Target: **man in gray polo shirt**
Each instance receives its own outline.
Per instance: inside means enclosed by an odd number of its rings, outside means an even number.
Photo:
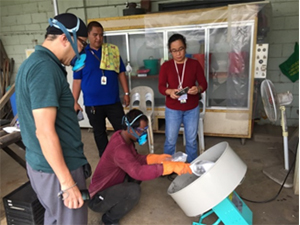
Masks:
[[[28,59],[24,61],[19,69],[16,79],[16,93],[17,107],[22,139],[26,147],[27,172],[32,186],[45,210],[44,224],[61,224],[66,225],[83,224],[87,224],[87,207],[82,197],[80,190],[86,189],[86,185],[83,166],[88,163],[84,155],[80,129],[74,109],[74,100],[66,78],[66,70],[62,65],[70,65],[73,58],[85,47],[87,36],[87,28],[83,21],[72,14],[68,13],[64,13],[56,16],[54,19],[49,19],[49,23],[43,44],[35,47],[35,51]]]

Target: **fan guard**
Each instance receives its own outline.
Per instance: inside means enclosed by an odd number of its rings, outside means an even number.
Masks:
[[[277,96],[274,85],[273,84],[271,81],[266,79],[261,84],[261,94],[262,100],[264,107],[266,113],[269,120],[273,122],[276,122],[278,118],[278,107],[277,109],[278,104],[277,100]]]

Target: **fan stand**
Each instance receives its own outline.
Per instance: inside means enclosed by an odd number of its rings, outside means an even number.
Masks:
[[[284,168],[280,165],[273,166],[265,169],[263,171],[264,174],[277,183],[281,185],[282,185],[288,173],[289,169],[289,161],[288,142],[288,133],[286,123],[286,121],[285,106],[280,106],[281,114],[281,121],[282,131],[284,146]],[[285,188],[289,188],[293,187],[293,178],[292,173],[290,173],[284,185]]]
[[[288,171],[283,168],[282,167],[281,165],[277,165],[277,166],[270,167],[263,170],[263,173],[271,179],[277,183],[281,185],[282,185],[285,178],[288,172]],[[293,178],[291,173],[290,173],[284,185],[285,188],[292,188],[293,186]]]

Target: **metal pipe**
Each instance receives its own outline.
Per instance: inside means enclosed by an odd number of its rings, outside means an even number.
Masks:
[[[125,3],[114,4],[108,5],[100,5],[88,6],[72,7],[66,9],[66,14],[69,10],[74,9],[89,8],[99,7],[97,8],[99,8],[111,6],[116,6],[114,7],[121,5],[125,5],[127,7],[129,3],[127,0]],[[165,2],[165,0],[151,0],[151,3]],[[139,2],[129,2],[131,3],[135,3],[139,5],[141,4],[140,0]]]
[[[83,0],[84,13],[85,19],[86,24],[87,22],[87,9],[86,6],[87,8],[86,4],[86,0]]]
[[[54,12],[55,17],[57,14],[58,16],[59,11],[58,13],[58,9],[57,0],[53,0]]]
[[[97,7],[99,8],[103,7],[116,6],[114,7],[121,5],[125,5],[125,7],[128,3],[127,1],[126,3],[122,3],[109,5],[100,5],[88,6],[72,7],[66,9],[66,14],[69,10],[74,9],[89,8],[93,8]],[[134,3],[138,3],[140,2],[136,2]]]

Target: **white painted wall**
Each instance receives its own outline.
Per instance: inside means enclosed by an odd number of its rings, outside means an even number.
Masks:
[[[52,0],[0,0],[0,37],[7,53],[10,58],[14,58],[15,62],[14,75],[11,82],[14,82],[14,78],[20,65],[25,59],[25,48],[32,48],[34,44],[32,40],[36,39],[40,45],[43,41],[46,28],[48,25],[48,18],[54,17],[54,10]],[[269,58],[267,71],[268,73],[267,77],[272,80],[275,85],[277,92],[284,92],[288,90],[292,92],[294,96],[294,100],[292,104],[287,107],[287,120],[289,126],[298,126],[299,122],[299,81],[293,83],[284,75],[280,71],[278,66],[288,58],[293,52],[294,43],[299,40],[299,0],[270,0],[272,7],[272,24],[269,36]],[[57,0],[59,13],[68,12],[73,13],[85,20],[95,18],[122,16],[126,1],[122,0],[86,0],[86,6],[102,6],[89,8],[85,17],[85,9],[70,9],[70,7],[79,7],[83,6],[83,0]],[[152,2],[152,12],[158,11],[158,2]],[[168,2],[179,2],[174,0],[168,0],[164,1],[159,1],[159,3]],[[261,123],[271,123],[267,120],[262,120]],[[123,4],[115,6],[106,6],[108,5],[119,4]],[[280,125],[278,120],[277,125]]]

